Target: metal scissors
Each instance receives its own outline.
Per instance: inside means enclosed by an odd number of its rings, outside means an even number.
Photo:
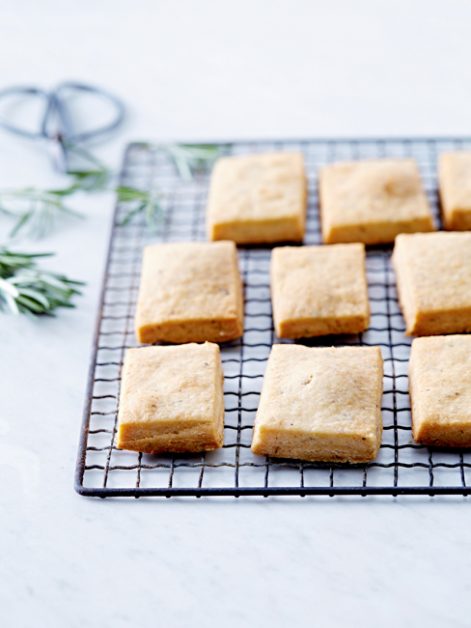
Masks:
[[[49,91],[35,86],[13,86],[0,91],[0,105],[8,99],[17,97],[24,98],[36,98],[44,101],[42,116],[36,129],[32,130],[22,127],[7,119],[0,117],[0,127],[18,136],[33,140],[42,140],[51,145],[55,162],[64,173],[71,170],[70,164],[73,148],[86,141],[109,134],[120,126],[125,116],[125,107],[121,100],[111,93],[98,87],[78,82],[67,81],[59,84],[53,89]],[[93,128],[80,130],[76,128],[71,104],[72,96],[88,95],[101,100],[110,111],[109,119],[104,123]]]

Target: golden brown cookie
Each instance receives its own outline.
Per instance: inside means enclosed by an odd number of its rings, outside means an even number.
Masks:
[[[223,396],[223,375],[219,347],[211,343],[182,345],[171,347],[145,347],[127,350],[122,373],[118,421],[117,444],[119,448],[150,453],[169,452],[196,452],[216,449],[222,446],[224,409]]]
[[[418,338],[413,341],[409,369],[409,384],[412,407],[413,436],[416,442],[429,446],[452,447],[471,447],[471,336],[458,335]]]
[[[471,152],[461,151],[462,152],[445,153],[440,156],[439,163],[439,178],[443,220],[445,228],[451,230],[471,230]]]
[[[402,233],[434,231],[434,225],[432,216],[415,161],[408,159],[382,159],[365,161],[335,163],[324,167],[320,172],[319,189],[323,240],[327,243],[350,242],[362,242],[367,244],[391,243],[397,234]]]
[[[327,246],[281,247],[273,249],[271,261],[271,285],[274,321],[277,335],[284,338],[294,338],[335,334],[359,333],[368,327],[369,319],[369,307],[365,265],[365,249],[363,244],[340,244]]]
[[[158,244],[146,247],[144,251],[141,279],[135,322],[137,339],[143,343],[154,343],[160,341],[176,343],[211,341],[222,342],[240,337],[243,332],[243,307],[242,286],[238,265],[237,252],[233,242],[204,243],[200,242]]]
[[[209,240],[232,240],[238,243],[268,243],[284,241],[300,241],[304,238],[306,211],[306,180],[303,155],[299,153],[280,153],[259,154],[221,158],[216,164],[212,176],[207,212],[207,223]]]
[[[383,382],[383,362],[379,347],[312,348],[298,345],[278,345],[273,346],[269,359],[254,428],[252,451],[256,454],[313,461],[340,462],[366,462],[375,459],[380,446],[382,430],[381,405]]]
[[[451,232],[439,232],[431,234],[401,234],[396,239],[393,256],[393,260],[397,281],[398,294],[406,324],[406,334],[411,335],[428,335],[467,332],[471,331],[471,233]]]

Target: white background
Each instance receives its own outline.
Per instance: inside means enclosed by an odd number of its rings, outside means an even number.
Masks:
[[[109,194],[78,198],[76,206],[87,214],[87,221],[70,224],[42,243],[21,242],[21,246],[57,251],[50,265],[88,283],[78,308],[51,320],[0,318],[0,623],[7,628],[37,627],[212,626],[470,626],[471,519],[468,500],[460,498],[261,500],[92,500],[73,493],[73,475],[93,325],[113,199]],[[366,135],[471,134],[470,92],[471,4],[463,1],[265,1],[261,0],[135,1],[0,0],[0,84],[35,83],[48,87],[63,79],[79,79],[105,85],[125,99],[131,113],[119,137],[96,151],[111,164],[117,165],[127,139],[197,139]],[[43,148],[0,134],[0,186],[61,184]]]

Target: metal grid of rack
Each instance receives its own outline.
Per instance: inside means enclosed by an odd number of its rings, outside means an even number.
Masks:
[[[270,248],[238,248],[245,293],[245,332],[243,338],[221,346],[225,378],[225,436],[223,449],[201,455],[180,455],[154,456],[118,450],[115,445],[121,368],[126,348],[136,346],[133,323],[139,280],[142,249],[148,242],[205,240],[205,207],[210,173],[202,173],[190,181],[182,181],[170,160],[160,151],[145,144],[133,143],[126,150],[121,176],[121,184],[145,189],[159,189],[163,213],[157,233],[150,233],[142,216],[125,226],[120,225],[127,209],[124,205],[116,205],[94,343],[76,472],[76,491],[91,496],[220,496],[422,494],[468,494],[471,490],[471,451],[434,451],[414,443],[412,438],[407,373],[410,339],[404,335],[404,323],[399,309],[390,258],[390,248],[371,248],[366,255],[371,311],[370,328],[362,334],[338,338],[329,337],[303,342],[309,345],[380,345],[383,354],[385,369],[382,409],[384,428],[382,445],[377,459],[368,465],[329,465],[255,456],[250,449],[252,430],[268,354],[273,343],[278,341],[273,330],[269,285]],[[304,153],[309,181],[309,199],[306,244],[320,243],[319,216],[317,202],[317,172],[319,167],[331,161],[383,157],[411,157],[417,160],[430,202],[439,221],[436,176],[436,156],[446,150],[471,149],[471,139],[380,139],[241,142],[221,145],[221,150],[229,155],[276,150],[300,150]]]

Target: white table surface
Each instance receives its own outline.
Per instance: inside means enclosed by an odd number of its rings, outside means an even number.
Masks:
[[[1,317],[0,328],[0,623],[7,628],[54,627],[201,626],[470,626],[471,509],[465,498],[206,500],[95,500],[75,495],[72,484],[90,348],[113,200],[110,193],[77,199],[75,205],[87,214],[87,221],[70,223],[44,242],[20,242],[21,247],[58,251],[50,265],[88,282],[78,308],[50,320]],[[116,139],[96,151],[111,164],[118,164],[126,140],[374,135],[471,134],[469,65],[471,5],[465,1],[331,2],[240,0],[236,2],[105,1],[97,2],[3,0],[0,22],[1,84],[38,83],[47,86],[68,77],[105,85],[124,97],[131,111],[125,128]],[[61,184],[42,149],[0,134],[0,186]]]

